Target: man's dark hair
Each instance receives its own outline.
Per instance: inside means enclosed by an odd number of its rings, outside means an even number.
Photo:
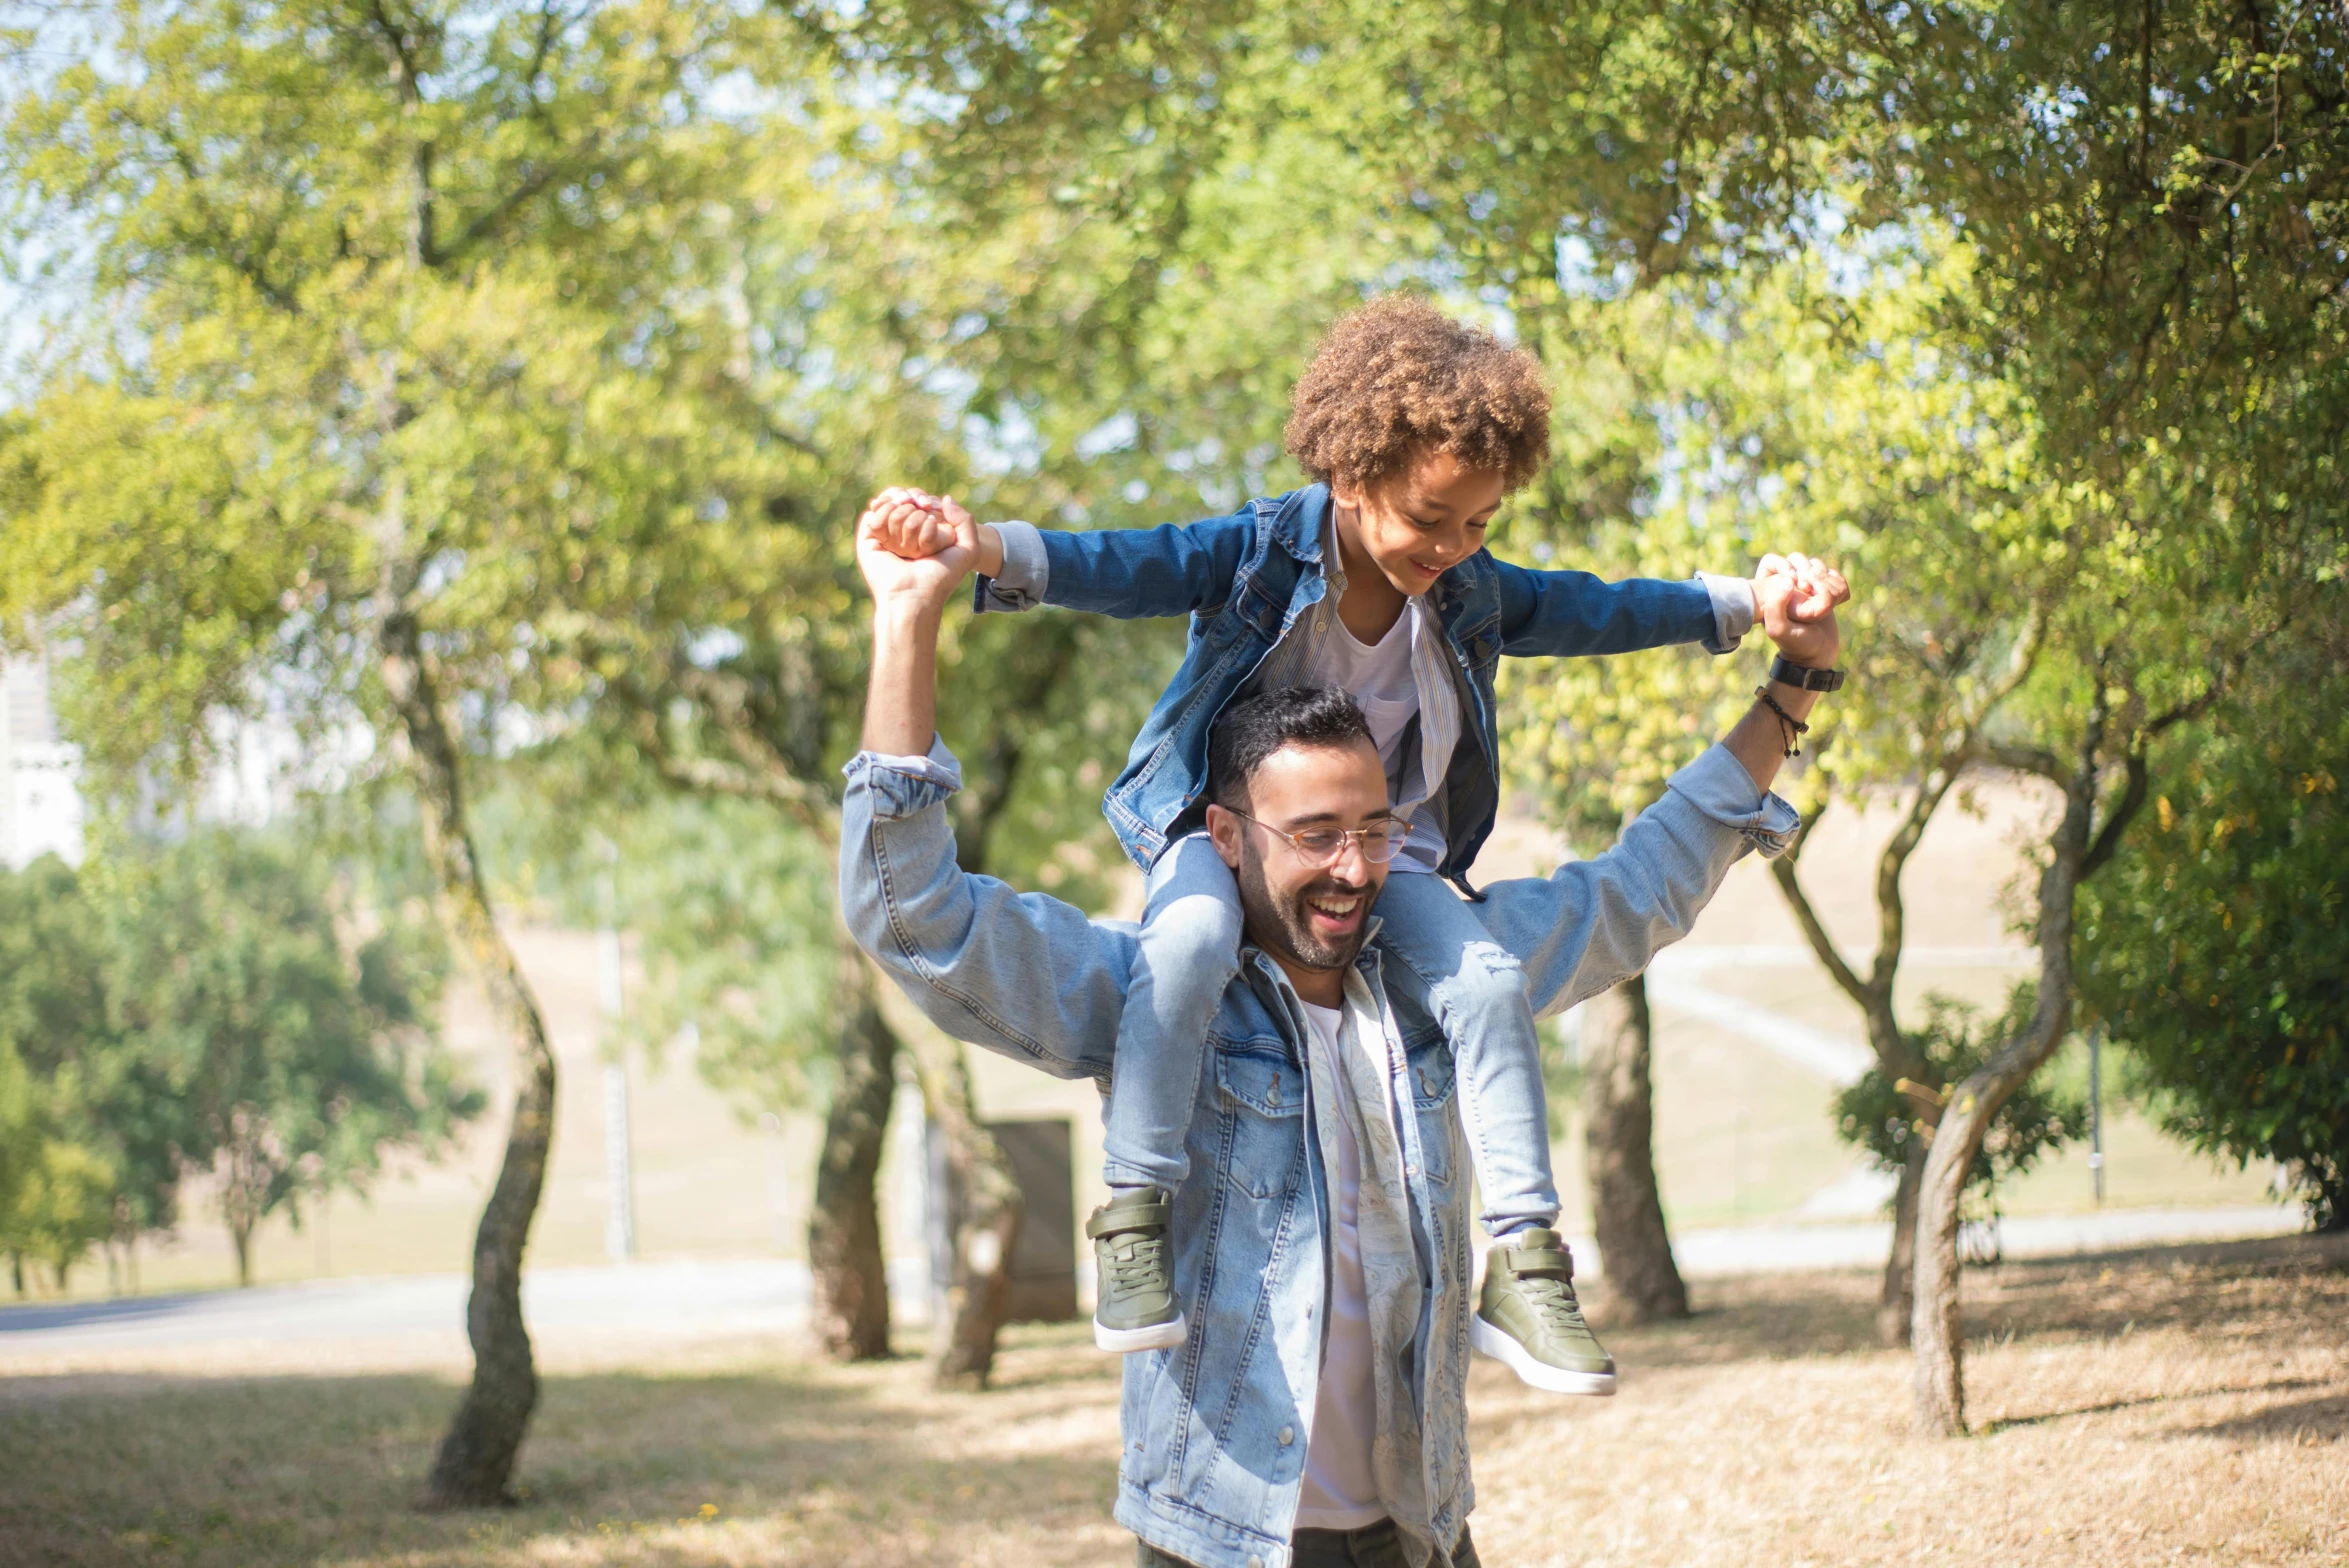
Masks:
[[[1373,741],[1367,722],[1355,699],[1343,689],[1290,687],[1265,691],[1230,705],[1217,720],[1209,736],[1209,799],[1232,810],[1247,806],[1249,781],[1267,757],[1290,745],[1328,748]]]

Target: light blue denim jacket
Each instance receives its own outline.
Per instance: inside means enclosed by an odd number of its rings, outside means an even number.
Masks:
[[[1163,1550],[1207,1568],[1285,1568],[1321,1363],[1327,1279],[1328,1180],[1308,1121],[1318,1113],[1300,1045],[1308,1037],[1294,993],[1276,963],[1250,946],[1209,1030],[1210,1059],[1189,1133],[1190,1177],[1176,1193],[1174,1279],[1194,1325],[1182,1348],[1125,1356],[1117,1521]],[[944,1032],[1064,1078],[1090,1078],[1106,1094],[1137,939],[1131,923],[1093,920],[1071,905],[959,869],[945,804],[961,777],[941,743],[924,760],[858,756],[847,765],[840,862],[842,911],[857,941]],[[1731,754],[1717,745],[1683,770],[1605,856],[1493,885],[1479,911],[1494,939],[1520,962],[1536,1012],[1558,1011],[1642,969],[1656,950],[1685,935],[1729,868],[1746,850],[1783,851],[1800,824],[1784,800],[1762,793]],[[1395,1512],[1415,1565],[1444,1564],[1473,1503],[1465,1436],[1470,1262],[1469,1166],[1455,1109],[1450,1051],[1406,965],[1385,969],[1375,935],[1359,962],[1388,1030],[1401,1143],[1425,1288],[1417,1338],[1394,1375],[1410,1392],[1422,1482]]]
[[[1330,513],[1330,489],[1319,484],[1251,501],[1231,516],[1149,529],[1086,531],[1039,530],[1023,522],[996,523],[1005,556],[1000,574],[976,583],[975,609],[1018,612],[1044,603],[1127,618],[1191,616],[1187,656],[1133,743],[1128,762],[1104,799],[1104,812],[1126,852],[1147,871],[1171,840],[1195,825],[1205,787],[1208,733],[1215,719],[1271,651],[1325,597],[1324,540]],[[1494,680],[1500,656],[1592,656],[1684,643],[1728,653],[1753,624],[1753,597],[1742,580],[1702,573],[1686,582],[1644,579],[1610,583],[1584,572],[1523,569],[1480,550],[1445,573],[1428,593],[1461,682],[1465,722],[1446,777],[1436,792],[1448,838],[1439,873],[1461,884],[1496,819],[1499,796]]]

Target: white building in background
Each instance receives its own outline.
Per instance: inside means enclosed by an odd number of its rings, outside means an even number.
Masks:
[[[83,804],[80,790],[81,756],[79,748],[59,741],[49,699],[49,669],[45,654],[0,657],[0,862],[19,870],[43,854],[53,853],[78,866],[83,854]]]

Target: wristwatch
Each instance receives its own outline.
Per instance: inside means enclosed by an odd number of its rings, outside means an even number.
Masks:
[[[1839,669],[1816,669],[1795,664],[1779,653],[1774,658],[1767,675],[1771,681],[1806,691],[1826,693],[1836,691],[1845,683],[1845,673]]]

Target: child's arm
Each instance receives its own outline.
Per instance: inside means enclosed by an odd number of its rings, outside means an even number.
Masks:
[[[976,525],[977,611],[1023,611],[1044,603],[1130,619],[1186,614],[1222,605],[1255,535],[1256,519],[1250,511],[1187,525],[1125,530],[1081,531],[1042,530],[1023,522]],[[892,490],[875,497],[873,507],[893,506],[882,543],[894,553],[918,559],[945,547],[959,526],[970,526],[969,514],[949,498],[929,497],[918,491]]]
[[[1716,654],[1732,652],[1774,599],[1787,599],[1787,614],[1797,621],[1815,621],[1844,598],[1834,596],[1776,556],[1768,556],[1752,581],[1700,572],[1694,580],[1634,579],[1613,583],[1576,571],[1535,571],[1498,561],[1503,653],[1513,656],[1581,656],[1606,655],[1692,642]],[[1780,576],[1794,576],[1801,587],[1790,598],[1773,585]]]
[[[1520,657],[1608,655],[1667,645],[1695,642],[1718,654],[1733,650],[1754,622],[1755,598],[1746,581],[1703,574],[1692,580],[1633,579],[1612,583],[1580,571],[1537,571],[1497,561],[1502,653]]]

